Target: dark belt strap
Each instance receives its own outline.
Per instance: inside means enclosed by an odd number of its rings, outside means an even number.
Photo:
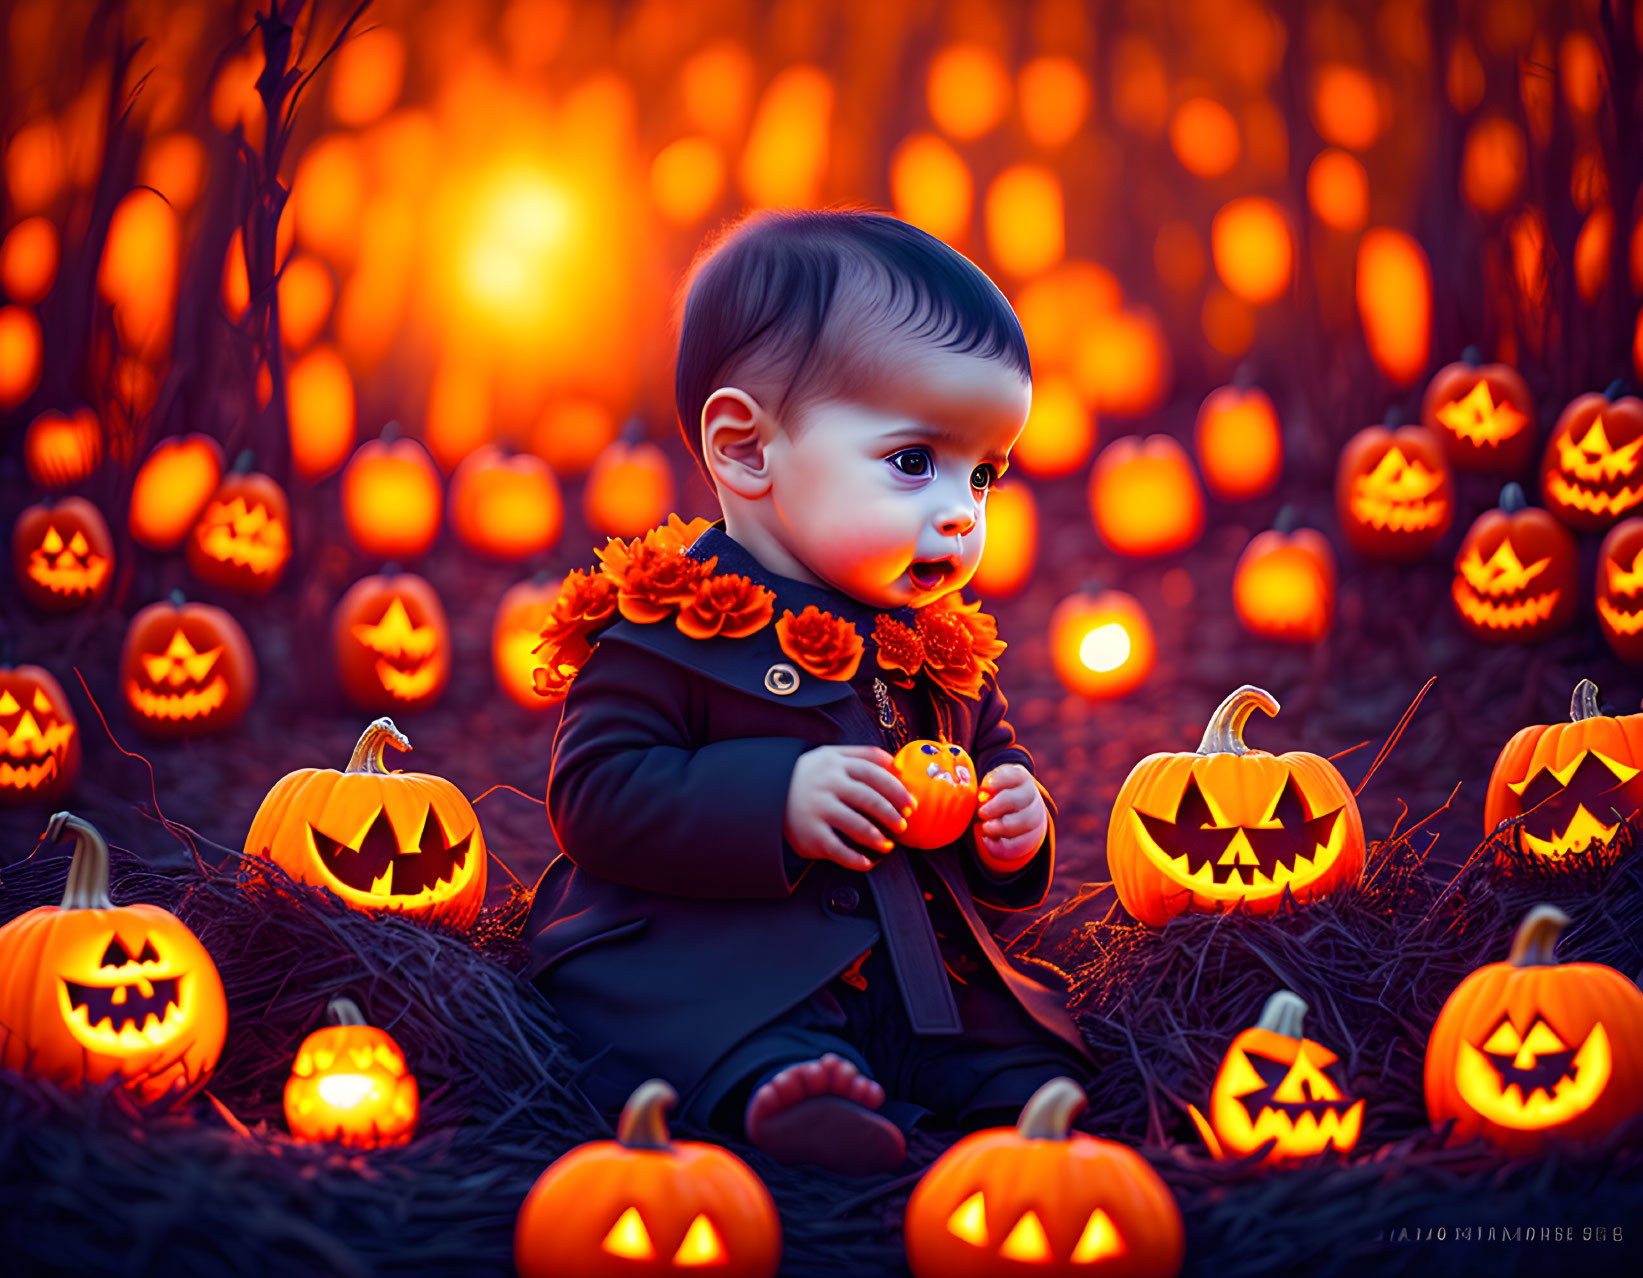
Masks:
[[[881,935],[889,955],[912,1031],[924,1035],[961,1033],[963,1028],[920,885],[905,850],[895,849],[864,875],[872,888],[879,918]]]

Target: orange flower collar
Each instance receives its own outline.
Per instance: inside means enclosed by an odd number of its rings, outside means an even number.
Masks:
[[[667,522],[629,543],[613,537],[598,554],[599,568],[570,573],[564,580],[536,650],[544,662],[533,673],[537,693],[552,701],[561,701],[596,644],[594,634],[621,616],[634,623],[653,624],[672,618],[680,632],[695,639],[748,637],[774,622],[780,649],[795,665],[818,678],[845,682],[855,677],[867,648],[854,622],[812,605],[774,617],[775,593],[742,574],[713,572],[718,558],[695,559],[686,552],[712,524],[700,518],[687,523],[671,514]],[[914,612],[911,626],[883,612],[876,615],[872,637],[878,668],[906,687],[921,674],[951,694],[978,699],[986,676],[996,674],[996,659],[1005,650],[993,618],[953,594]]]

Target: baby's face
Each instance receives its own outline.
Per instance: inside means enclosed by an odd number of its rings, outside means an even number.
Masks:
[[[879,345],[877,364],[895,371],[855,390],[849,398],[812,403],[773,440],[770,455],[774,512],[785,549],[820,580],[873,607],[922,606],[968,583],[984,549],[986,493],[1006,469],[1008,454],[1024,424],[1031,401],[1031,383],[1003,360],[959,353],[895,337]]]

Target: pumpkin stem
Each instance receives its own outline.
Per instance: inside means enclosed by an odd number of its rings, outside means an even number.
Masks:
[[[1499,508],[1509,514],[1515,513],[1527,507],[1526,495],[1521,485],[1515,481],[1505,485],[1502,489],[1499,501]]]
[[[1083,1088],[1072,1079],[1064,1076],[1049,1080],[1035,1092],[1023,1108],[1017,1126],[1017,1133],[1023,1139],[1068,1140],[1072,1121],[1088,1107],[1088,1100]]]
[[[390,443],[399,438],[402,432],[400,424],[397,420],[387,420],[383,426],[378,437],[381,441]]]
[[[1246,391],[1255,386],[1256,382],[1255,370],[1251,362],[1246,360],[1242,362],[1235,368],[1231,383],[1236,388],[1241,391]]]
[[[1463,363],[1476,367],[1482,363],[1481,349],[1475,345],[1468,345],[1463,351],[1460,358]]]
[[[232,473],[239,475],[249,474],[253,469],[255,464],[255,451],[249,448],[241,451],[237,457],[232,469]]]
[[[363,1026],[368,1024],[356,1003],[348,997],[340,996],[330,999],[327,1008],[327,1020],[331,1026]]]
[[[1389,431],[1398,429],[1403,423],[1404,415],[1400,406],[1395,403],[1388,406],[1383,416],[1382,425]]]
[[[1616,378],[1605,388],[1604,395],[1611,403],[1619,399],[1623,393],[1625,382],[1623,378]]]
[[[679,1099],[675,1089],[663,1079],[651,1079],[639,1086],[632,1094],[622,1110],[618,1123],[617,1141],[629,1149],[668,1150],[671,1146],[665,1115]]]
[[[1298,1040],[1303,1037],[1303,1021],[1309,1006],[1299,995],[1287,989],[1281,989],[1268,997],[1255,1027],[1274,1032],[1289,1039]]]
[[[1295,530],[1299,522],[1299,515],[1294,505],[1286,503],[1278,511],[1273,522],[1273,528],[1277,531],[1287,535]]]
[[[174,608],[181,609],[186,604],[186,597],[183,591],[179,588],[174,588],[169,594],[169,601]]]
[[[1226,697],[1213,714],[1206,728],[1197,753],[1203,755],[1226,753],[1241,755],[1248,753],[1248,748],[1242,738],[1244,727],[1256,708],[1260,708],[1269,716],[1275,716],[1280,709],[1279,704],[1270,693],[1258,687],[1246,684],[1241,686]]]
[[[390,717],[384,716],[373,721],[364,731],[358,741],[345,771],[349,773],[364,773],[387,776],[390,772],[384,758],[386,746],[392,745],[398,751],[407,752],[413,749],[408,739],[395,725]]]
[[[1571,697],[1570,716],[1571,722],[1577,722],[1602,716],[1598,698],[1600,692],[1593,681],[1583,678],[1576,686]]]
[[[1554,948],[1561,931],[1571,921],[1563,911],[1550,904],[1542,904],[1533,908],[1526,916],[1516,932],[1508,961],[1515,967],[1555,965]]]
[[[70,812],[60,811],[51,817],[44,836],[47,842],[55,842],[61,839],[66,831],[74,835],[76,843],[61,904],[64,909],[113,908],[108,892],[109,874],[109,855],[107,843],[95,826]]]

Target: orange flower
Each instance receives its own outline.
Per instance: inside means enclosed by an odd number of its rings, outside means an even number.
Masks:
[[[865,647],[853,623],[810,605],[796,616],[788,609],[775,624],[782,651],[804,670],[818,677],[833,680],[850,680],[857,670]]]
[[[707,519],[695,518],[687,524],[680,520],[677,514],[670,514],[666,522],[647,532],[642,539],[645,544],[654,546],[657,550],[686,551],[711,525]]]
[[[693,597],[697,583],[710,572],[717,558],[699,562],[684,554],[674,543],[676,535],[663,526],[632,542],[612,538],[598,554],[605,574],[618,584],[618,608],[624,617],[636,623],[650,623],[662,620],[676,608]]]
[[[996,657],[1004,651],[1005,645],[997,639],[996,621],[979,611],[979,604],[966,605],[955,595],[943,601],[919,610],[917,622],[918,634],[924,645],[924,672],[939,685],[951,693],[975,699],[979,697],[984,677],[997,672]]]
[[[545,649],[544,664],[533,669],[533,680],[536,693],[553,703],[564,700],[576,675],[591,654],[593,646],[588,642],[585,631],[572,631],[561,640],[548,640],[537,651]]]
[[[873,639],[877,648],[877,665],[887,671],[903,671],[908,677],[916,676],[924,661],[924,645],[915,631],[886,614],[879,614],[876,618]]]
[[[543,641],[558,640],[578,631],[584,634],[608,619],[616,608],[617,598],[616,582],[602,573],[574,570],[564,579],[542,633]]]
[[[678,629],[689,637],[703,639],[719,635],[728,638],[740,638],[753,634],[772,620],[774,593],[742,575],[722,574],[703,578],[697,584],[692,598],[681,606],[676,622]]]

